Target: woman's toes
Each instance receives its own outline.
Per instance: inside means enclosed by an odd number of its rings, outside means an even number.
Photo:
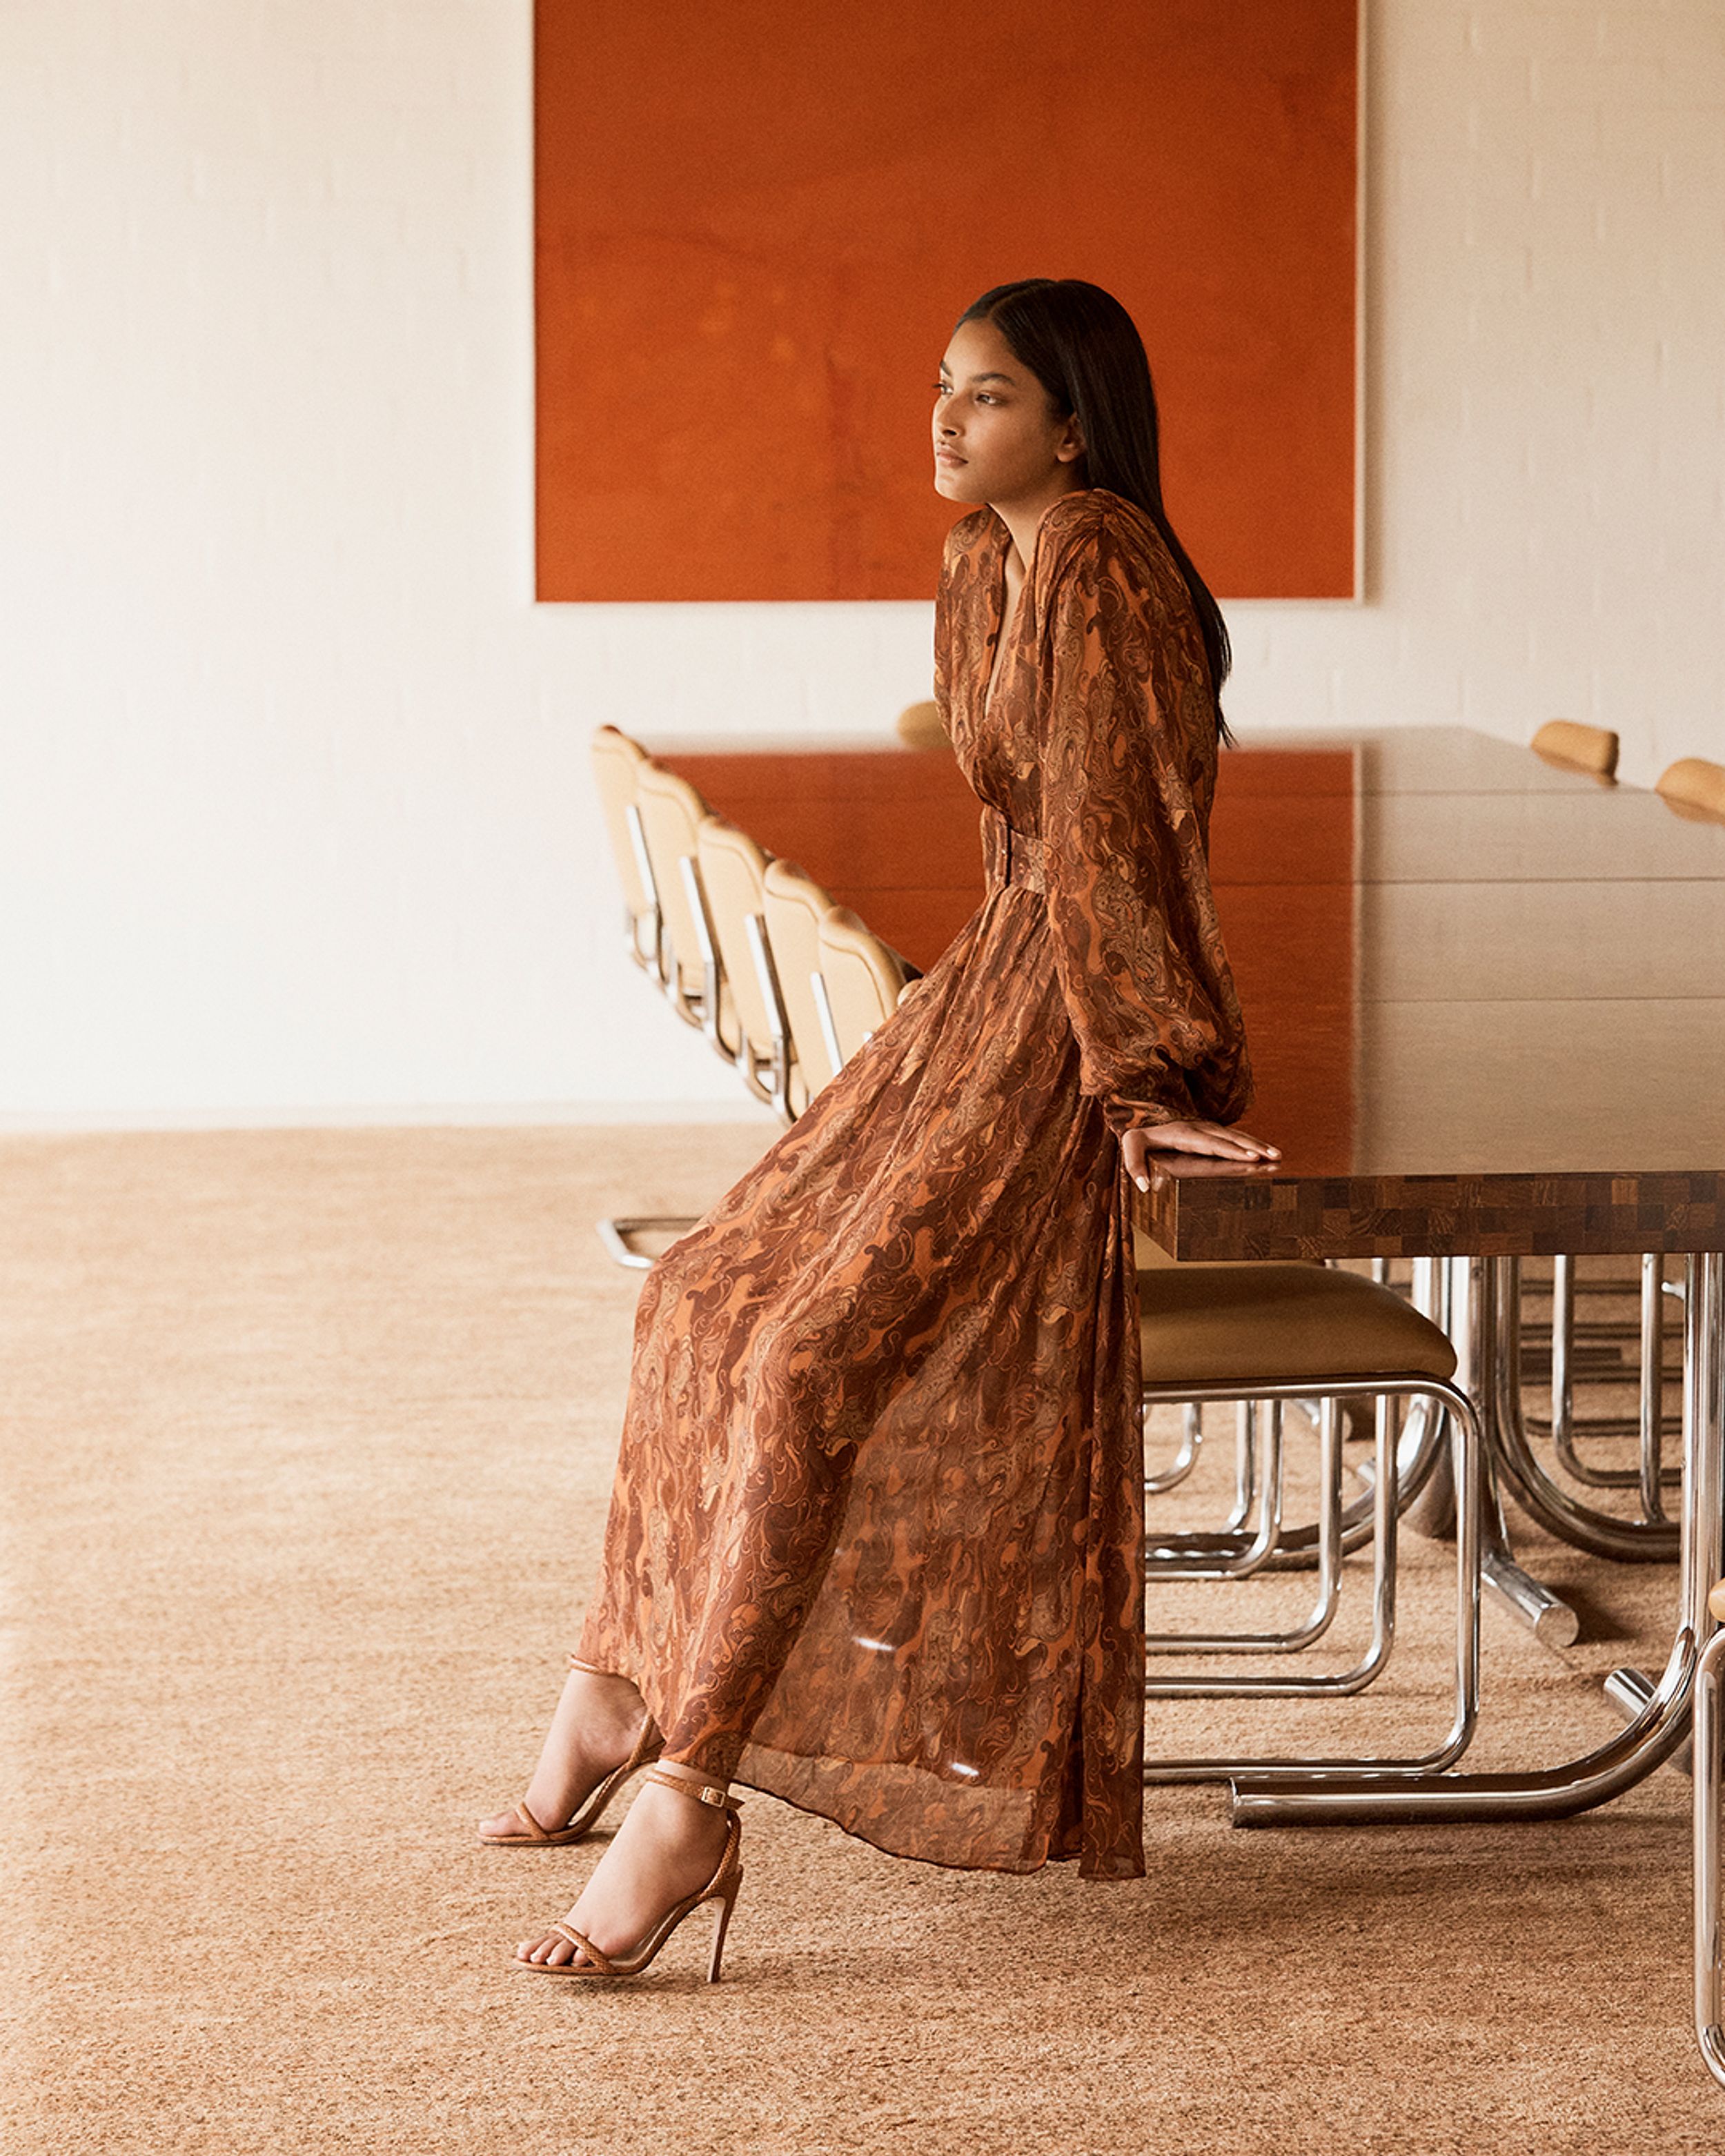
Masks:
[[[526,1963],[552,1967],[562,1966],[576,1958],[576,1948],[558,1933],[552,1932],[518,1943],[515,1958]]]

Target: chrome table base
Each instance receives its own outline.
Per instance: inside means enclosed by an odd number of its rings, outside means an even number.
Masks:
[[[1713,1630],[1706,1596],[1725,1568],[1725,1256],[1710,1253],[1687,1260],[1684,1319],[1683,1473],[1678,1620],[1666,1670],[1634,1720],[1607,1743],[1559,1766],[1524,1772],[1480,1774],[1389,1770],[1347,1776],[1233,1778],[1233,1819],[1240,1825],[1548,1819],[1570,1815],[1609,1801],[1676,1755],[1687,1738],[1699,1653]],[[1517,1450],[1524,1452],[1513,1314],[1517,1287],[1513,1259],[1471,1260],[1471,1323],[1467,1329],[1468,1389],[1483,1412],[1490,1472],[1526,1502]],[[1506,1544],[1485,1568],[1517,1609],[1563,1604],[1512,1563]],[[1586,1548],[1599,1543],[1558,1523],[1563,1508],[1547,1498],[1533,1515]],[[1487,1498],[1487,1539],[1502,1516]],[[1581,1524],[1591,1531],[1599,1516],[1589,1512]]]
[[[1725,1631],[1717,1632],[1701,1655],[1695,1682],[1696,1798],[1694,1810],[1694,2015],[1697,2039],[1705,2062],[1716,2080],[1725,2087],[1725,2028],[1722,2028],[1722,1993],[1725,1993],[1725,1947],[1721,1928],[1721,1836],[1725,1829],[1725,1763],[1722,1763],[1721,1686],[1725,1682]]]

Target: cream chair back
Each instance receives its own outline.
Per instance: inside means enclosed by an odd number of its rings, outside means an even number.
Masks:
[[[1615,776],[1619,756],[1619,738],[1615,732],[1589,725],[1558,719],[1540,726],[1531,744],[1535,752],[1548,761],[1572,766],[1605,779]]]
[[[949,737],[942,724],[937,703],[930,701],[912,704],[901,712],[896,723],[899,739],[907,746],[917,749],[942,749],[950,747]]]
[[[846,1061],[896,1009],[906,978],[905,964],[850,908],[835,906],[819,922],[817,998],[824,992],[839,1062]]]
[[[1725,821],[1725,767],[1701,757],[1681,758],[1667,767],[1656,782],[1656,791],[1676,812],[1707,820]]]
[[[658,893],[663,929],[667,992],[673,1006],[688,1023],[704,1028],[721,1053],[734,1056],[737,1040],[736,1016],[708,921],[696,865],[699,829],[709,809],[698,791],[684,778],[654,762],[648,764],[638,779],[638,808],[649,867]]]
[[[830,895],[795,864],[775,858],[769,863],[763,879],[768,939],[791,1036],[793,1060],[789,1101],[794,1114],[833,1077],[839,1060],[824,1028],[814,983],[820,963],[819,923],[834,906]]]
[[[737,1067],[750,1091],[774,1106],[788,1119],[791,1041],[767,943],[765,880],[770,858],[750,836],[730,822],[710,812],[696,829],[696,864],[720,962],[740,1024]]]
[[[660,911],[644,849],[638,814],[638,778],[652,761],[640,745],[614,726],[607,725],[595,729],[591,743],[592,766],[613,855],[625,899],[625,944],[634,962],[655,973],[659,971]]]

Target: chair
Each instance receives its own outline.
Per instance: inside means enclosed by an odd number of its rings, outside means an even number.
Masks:
[[[789,1096],[793,1052],[790,1033],[767,939],[765,881],[770,858],[749,835],[727,820],[710,813],[701,820],[696,833],[696,865],[711,928],[738,1016],[737,1068],[748,1090],[788,1122],[792,1119]]]
[[[1550,1440],[1558,1465],[1570,1480],[1587,1488],[1637,1491],[1640,1525],[1654,1528],[1667,1522],[1662,1492],[1679,1486],[1679,1471],[1663,1464],[1665,1441],[1681,1430],[1681,1418],[1665,1407],[1672,1373],[1666,1369],[1667,1305],[1682,1302],[1681,1286],[1665,1280],[1662,1255],[1648,1252],[1640,1260],[1639,1278],[1581,1276],[1575,1258],[1559,1255],[1552,1260],[1550,1327],[1529,1340],[1524,1322],[1520,1372],[1523,1383],[1548,1383],[1552,1405],[1548,1417],[1524,1409],[1525,1426],[1535,1435]],[[1575,1394],[1583,1386],[1640,1389],[1635,1414],[1582,1414],[1575,1407]],[[1620,1439],[1639,1438],[1640,1456],[1635,1466],[1601,1465],[1579,1455],[1578,1438]],[[1639,1304],[1634,1317],[1582,1317],[1579,1308],[1583,1296],[1607,1305],[1627,1300]],[[1650,1546],[1660,1554],[1676,1556],[1669,1532]],[[1635,1358],[1633,1368],[1623,1358],[1632,1349]]]
[[[1614,778],[1619,757],[1619,737],[1613,731],[1560,719],[1546,722],[1536,733],[1530,746],[1545,761],[1589,773],[1604,781]]]
[[[1146,1697],[1353,1697],[1382,1671],[1394,1628],[1396,1537],[1400,1498],[1394,1408],[1411,1399],[1447,1417],[1457,1507],[1457,1597],[1453,1717],[1449,1732],[1432,1751],[1416,1759],[1168,1759],[1147,1762],[1147,1781],[1224,1779],[1240,1773],[1271,1777],[1440,1769],[1458,1759],[1472,1736],[1477,1709],[1482,1489],[1480,1426],[1471,1402],[1452,1382],[1457,1358],[1447,1335],[1388,1286],[1348,1272],[1299,1264],[1147,1266],[1138,1273],[1142,1370],[1146,1404],[1234,1402],[1268,1417],[1266,1453],[1281,1446],[1281,1407],[1291,1401],[1317,1403],[1322,1495],[1317,1533],[1318,1598],[1311,1618],[1291,1634],[1209,1640],[1147,1635],[1147,1650],[1277,1652],[1315,1643],[1333,1617],[1342,1552],[1342,1403],[1374,1402],[1377,1449],[1373,1487],[1374,1556],[1372,1640],[1353,1668],[1322,1675],[1178,1673],[1146,1678]],[[1275,1548],[1280,1522],[1270,1506],[1250,1557],[1262,1563]]]
[[[719,1052],[735,1056],[739,1029],[716,957],[698,923],[703,910],[689,855],[695,829],[706,809],[693,787],[660,767],[621,730],[607,726],[596,729],[592,743],[593,769],[626,901],[626,946],[631,957],[648,972],[685,1021],[701,1026]],[[596,1224],[598,1235],[615,1262],[629,1269],[646,1269],[655,1261],[632,1242],[641,1233],[680,1234],[696,1225],[696,1216],[605,1216]]]
[[[826,1046],[836,1068],[840,1067],[896,1008],[909,979],[908,966],[851,909],[834,905],[817,925],[818,963],[813,983]]]
[[[834,1075],[840,1060],[835,1045],[829,1041],[814,983],[819,968],[819,924],[834,905],[829,893],[795,864],[777,857],[768,863],[763,879],[767,939],[790,1037],[792,1056],[788,1097],[793,1114],[800,1114],[810,1098]]]
[[[1725,767],[1699,757],[1682,758],[1669,766],[1656,783],[1656,789],[1672,811],[1690,819],[1725,822]]]
[[[1725,2027],[1722,2027],[1722,1997],[1725,1997],[1725,1947],[1721,1928],[1721,1840],[1725,1829],[1725,1718],[1721,1712],[1721,1688],[1725,1678],[1725,1630],[1715,1632],[1698,1658],[1694,1692],[1694,2011],[1697,2037],[1705,2061],[1717,2082],[1725,2087]],[[1707,1604],[1712,1616],[1725,1626],[1725,1580],[1713,1587]]]
[[[912,704],[901,712],[896,723],[899,738],[906,746],[920,750],[948,749],[952,744],[940,718],[938,704],[930,701]]]
[[[641,832],[637,798],[639,775],[652,762],[640,745],[608,724],[595,730],[591,744],[592,765],[625,904],[624,945],[631,960],[660,979],[660,911]]]
[[[710,810],[696,789],[680,776],[650,761],[637,775],[637,797],[639,825],[660,914],[663,985],[673,1008],[685,1022],[701,1029],[716,1051],[734,1063],[741,1036],[731,991],[721,967],[696,865],[700,825]]]

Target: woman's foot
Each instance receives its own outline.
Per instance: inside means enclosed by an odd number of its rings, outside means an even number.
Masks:
[[[549,1834],[561,1830],[600,1782],[630,1757],[648,1711],[639,1691],[627,1678],[571,1668],[523,1802],[534,1823]],[[511,1836],[521,1834],[527,1824],[518,1804],[480,1821],[480,1835]]]
[[[678,1902],[701,1890],[711,1881],[723,1855],[730,1825],[726,1812],[650,1782],[644,1785],[565,1922],[588,1938],[606,1956],[627,1956]],[[552,1929],[519,1943],[516,1958],[555,1967],[587,1959],[577,1947]],[[659,1771],[687,1779],[695,1789],[721,1786],[691,1770],[662,1762]]]

